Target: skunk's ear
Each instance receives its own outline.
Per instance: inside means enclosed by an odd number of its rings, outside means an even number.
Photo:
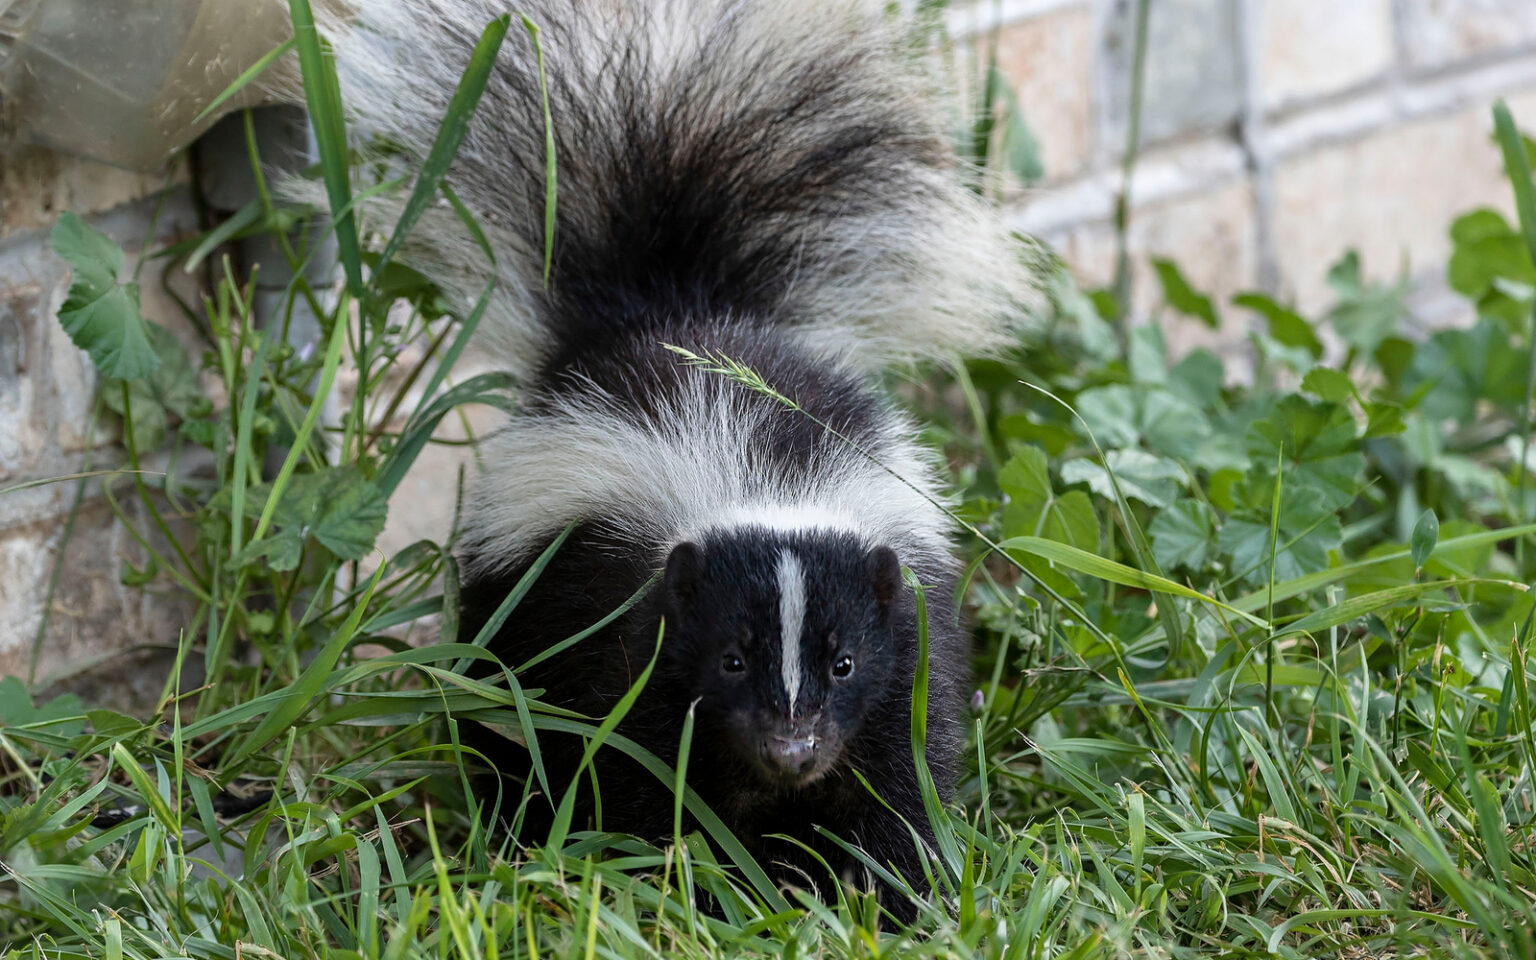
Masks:
[[[664,586],[666,605],[669,612],[676,614],[689,610],[695,603],[700,588],[704,567],[703,550],[697,544],[685,541],[676,545],[668,556],[664,576]]]
[[[897,596],[902,584],[900,563],[894,551],[886,546],[877,546],[867,553],[867,569],[881,613],[882,620],[888,619],[893,602]]]

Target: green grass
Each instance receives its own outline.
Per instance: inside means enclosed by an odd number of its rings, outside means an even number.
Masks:
[[[927,804],[938,846],[912,887],[919,918],[907,927],[882,914],[869,892],[820,878],[822,898],[778,888],[686,786],[678,792],[675,835],[661,845],[589,829],[563,812],[552,835],[518,847],[493,818],[572,796],[537,763],[540,734],[577,731],[597,749],[627,751],[667,784],[685,785],[688,750],[675,771],[613,731],[621,716],[577,718],[543,704],[512,663],[486,681],[466,675],[496,628],[461,635],[453,543],[420,542],[384,559],[373,549],[391,493],[445,418],[471,402],[507,407],[505,377],[448,378],[486,303],[455,317],[431,284],[390,258],[409,222],[375,251],[340,217],[348,296],[322,319],[328,349],[300,357],[251,316],[251,285],[225,267],[198,320],[224,407],[203,398],[186,351],[138,314],[137,288],[117,276],[116,249],[75,221],[64,237],[84,286],[71,293],[75,341],[103,356],[129,342],[131,366],[103,368],[103,400],[122,424],[128,465],[153,446],[205,451],[207,474],[114,472],[108,493],[143,499],[155,528],[188,532],[179,542],[141,534],[152,563],[124,577],[194,596],[198,612],[182,629],[177,664],[200,661],[209,683],[184,691],[173,671],[157,709],[131,718],[62,696],[39,704],[19,678],[0,681],[0,948],[6,958],[822,957],[1532,956],[1536,950],[1532,837],[1536,740],[1530,680],[1533,610],[1525,542],[1536,530],[1526,475],[1535,225],[1476,210],[1456,222],[1449,282],[1476,307],[1477,325],[1414,342],[1399,335],[1403,289],[1371,281],[1351,254],[1329,272],[1337,304],[1313,317],[1254,292],[1231,305],[1256,312],[1254,385],[1229,387],[1219,359],[1202,351],[1172,361],[1156,325],[1115,332],[1115,291],[1080,294],[1056,265],[1048,329],[1014,356],[931,371],[899,390],[953,465],[976,651],[971,760],[954,805]],[[508,19],[492,23],[421,175],[353,191],[327,55],[312,32],[297,40],[317,109],[329,199],[342,211],[373,190],[410,190],[409,212],[450,189],[449,164]],[[523,794],[488,795],[468,779],[464,724],[487,722],[534,756],[538,773]],[[1223,323],[1223,309],[1160,263],[1167,310]],[[288,230],[297,214],[263,201],[211,236]],[[359,368],[357,395],[333,426],[320,423],[345,347]],[[1499,126],[1523,214],[1531,209],[1530,167],[1506,114]],[[774,389],[729,357],[685,357],[747,389]],[[203,261],[217,245],[199,236],[160,253],[169,261]],[[1350,352],[1325,364],[1315,330],[1329,326]],[[321,302],[298,269],[290,298]],[[528,580],[496,616],[513,623]],[[260,472],[273,450],[287,451],[270,481]]]

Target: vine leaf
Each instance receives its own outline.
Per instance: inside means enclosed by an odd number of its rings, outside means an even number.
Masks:
[[[104,234],[88,225],[75,214],[66,212],[51,231],[51,246],[73,269],[72,287],[57,316],[75,345],[87,351],[96,367],[107,377],[133,381],[148,376],[158,368],[160,359],[152,345],[146,323],[140,313],[138,284],[120,282],[123,260],[122,249]]]
[[[361,560],[372,548],[387,518],[387,499],[376,485],[365,478],[358,466],[330,467],[316,473],[295,475],[283,492],[272,518],[273,530],[268,536],[251,543],[228,561],[232,569],[264,556],[274,571],[292,570],[298,565],[305,541],[311,537],[341,560]],[[245,510],[250,515],[259,514],[269,493],[267,484],[252,489]]]

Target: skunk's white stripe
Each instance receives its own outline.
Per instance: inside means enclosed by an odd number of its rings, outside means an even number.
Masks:
[[[801,564],[792,551],[784,550],[779,554],[776,572],[779,590],[779,604],[781,627],[781,674],[788,701],[789,713],[793,715],[802,678],[801,665],[801,639],[806,603],[804,572]]]
[[[522,415],[482,442],[483,471],[472,492],[461,544],[473,574],[508,568],[535,552],[575,518],[601,519],[622,539],[655,547],[658,564],[675,543],[705,538],[712,532],[757,527],[780,531],[832,530],[853,533],[867,546],[888,545],[907,563],[921,556],[940,558],[949,548],[951,523],[937,504],[945,498],[930,455],[912,439],[916,430],[893,411],[864,446],[878,464],[853,447],[835,443],[820,451],[813,469],[803,473],[777,471],[765,443],[774,435],[768,418],[785,415],[783,408],[715,375],[699,372],[684,391],[648,416],[626,408],[595,386],[559,398],[536,414]]]

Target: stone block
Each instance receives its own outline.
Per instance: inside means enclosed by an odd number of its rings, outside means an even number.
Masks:
[[[1164,140],[1186,133],[1212,130],[1234,122],[1241,112],[1243,94],[1235,0],[1159,0],[1151,5],[1141,131],[1143,144]],[[1134,56],[1136,3],[1132,0],[1113,0],[1105,29],[1099,89],[1108,109],[1101,128],[1111,150],[1119,154],[1126,138]]]
[[[1536,4],[1528,0],[1399,0],[1406,61],[1413,70],[1434,70],[1474,57],[1508,51],[1536,42]]]
[[[1231,357],[1244,349],[1246,330],[1242,313],[1226,306],[1234,294],[1253,288],[1257,281],[1255,197],[1247,179],[1235,179],[1211,186],[1207,191],[1169,198],[1138,207],[1133,214],[1128,240],[1133,282],[1133,321],[1140,322],[1157,315],[1174,356],[1203,345]],[[1116,255],[1115,233],[1111,224],[1101,221],[1074,227],[1050,238],[1087,289],[1113,283]],[[1175,261],[1191,285],[1212,297],[1223,316],[1224,327],[1214,331],[1195,320],[1157,310],[1163,301],[1161,287],[1149,261],[1155,257]]]
[[[1093,151],[1095,30],[1092,11],[1085,7],[1066,7],[997,28],[995,37],[997,66],[1017,94],[1025,120],[1039,142],[1047,181],[1060,180],[1080,172],[1090,163]],[[984,36],[976,41],[984,52],[994,38]]]
[[[35,334],[42,292],[33,285],[9,288],[0,287],[0,482],[23,475],[36,463],[44,449],[46,422],[43,400],[38,397],[42,354]]]
[[[1259,83],[1264,108],[1273,109],[1360,85],[1384,74],[1391,65],[1394,52],[1391,0],[1351,0],[1345,4],[1330,0],[1269,0],[1261,3]]]
[[[69,157],[39,147],[17,147],[0,153],[0,240],[21,230],[50,227],[62,212],[71,211],[84,215],[105,211],[150,195],[173,181],[165,174],[145,174],[132,172],[90,161]]]
[[[30,630],[21,636],[30,649],[57,551],[64,549],[62,574],[51,604],[48,628],[40,649],[38,680],[70,678],[98,669],[106,669],[134,647],[175,647],[181,630],[192,624],[193,602],[168,581],[158,580],[143,590],[122,585],[120,578],[125,558],[141,566],[145,561],[144,553],[103,502],[95,501],[82,508],[69,541],[63,542],[61,517],[21,529],[19,536],[40,535],[47,547],[36,554],[37,564],[31,574]],[[130,495],[120,497],[126,512],[138,528],[150,537],[153,524]],[[164,675],[140,679],[157,684]],[[8,667],[0,658],[0,670]]]
[[[33,643],[41,618],[49,574],[56,545],[56,535],[49,525],[35,524],[27,528],[0,534],[0,676],[27,676]]]
[[[1384,279],[1395,277],[1404,262],[1411,274],[1439,279],[1450,253],[1447,229],[1454,218],[1478,206],[1512,209],[1511,196],[1497,149],[1490,143],[1488,111],[1481,106],[1374,131],[1357,139],[1290,156],[1278,163],[1274,177],[1273,244],[1283,285],[1307,311],[1326,307],[1332,300],[1324,278],[1327,270],[1347,249],[1358,248],[1367,274]],[[1534,118],[1530,101],[1514,101],[1517,120],[1528,127]]]

